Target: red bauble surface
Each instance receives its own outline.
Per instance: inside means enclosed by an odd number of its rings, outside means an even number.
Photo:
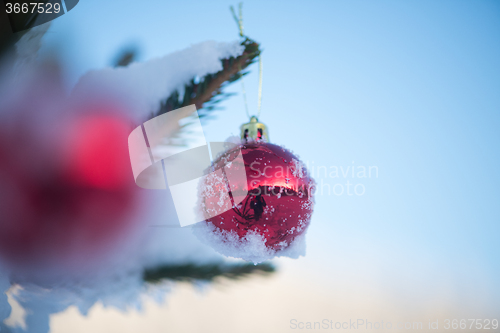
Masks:
[[[262,235],[267,248],[273,251],[283,250],[293,244],[294,240],[305,232],[310,222],[314,202],[312,197],[314,182],[299,159],[289,151],[279,146],[264,142],[246,143],[228,151],[214,161],[215,170],[224,168],[225,176],[229,181],[233,202],[242,201],[231,208],[221,205],[221,191],[204,191],[201,199],[203,209],[207,211],[224,211],[218,215],[207,219],[206,224],[215,227],[214,232],[231,233],[236,233],[240,239],[244,239],[249,233]],[[208,177],[205,181],[207,185],[213,188],[222,185],[207,182],[213,182],[214,178]],[[239,153],[241,148],[244,163],[237,163],[236,157]],[[246,179],[237,179],[243,167],[246,173]]]

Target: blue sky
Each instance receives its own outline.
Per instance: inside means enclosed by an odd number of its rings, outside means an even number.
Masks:
[[[333,284],[348,280],[371,283],[395,297],[395,304],[411,299],[425,307],[431,293],[446,285],[450,290],[446,297],[452,302],[471,302],[463,309],[472,311],[479,304],[494,312],[499,308],[500,244],[498,240],[500,217],[500,154],[500,3],[496,1],[245,1],[244,6],[245,34],[261,43],[264,50],[262,121],[268,125],[272,141],[291,149],[310,165],[330,167],[377,166],[378,178],[316,178],[317,182],[333,186],[348,181],[365,186],[364,195],[318,195],[316,209],[308,236],[308,256],[297,261],[282,261],[283,270],[290,275],[298,274],[307,280],[321,277]],[[74,10],[55,21],[42,49],[42,57],[57,48],[66,64],[68,88],[87,70],[107,67],[121,48],[131,45],[139,46],[141,61],[164,55],[204,40],[232,41],[238,38],[238,31],[227,7],[233,3],[226,1],[141,1],[110,1],[82,0]],[[239,93],[222,104],[223,108],[205,128],[208,141],[218,141],[238,132],[239,125],[246,121],[240,83],[235,83],[227,91]],[[250,110],[256,110],[258,73],[256,64],[245,81]]]

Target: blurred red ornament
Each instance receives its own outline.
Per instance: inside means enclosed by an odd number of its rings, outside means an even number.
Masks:
[[[223,168],[229,161],[233,161],[229,168],[225,168],[225,177],[230,180],[230,188],[233,199],[237,197],[248,189],[248,193],[238,205],[216,216],[207,219],[206,223],[211,224],[215,227],[215,231],[235,232],[241,239],[245,238],[249,232],[255,233],[264,237],[266,248],[275,251],[283,250],[292,244],[297,237],[305,232],[310,222],[313,206],[313,200],[312,195],[314,182],[298,158],[289,151],[279,146],[259,140],[244,144],[236,148],[231,149],[220,156],[214,163],[215,170]],[[214,211],[221,210],[220,192],[215,191],[210,195],[205,195],[201,198],[203,208],[207,211]],[[239,153],[241,148],[244,164],[234,162],[236,157]],[[239,179],[233,175],[241,175],[241,168],[245,169],[247,179]],[[267,132],[256,131],[255,135],[260,139],[263,133],[267,136]],[[205,182],[213,181],[211,177],[207,177]],[[242,134],[248,136],[248,131]],[[212,187],[215,184],[205,184]]]
[[[113,247],[113,242],[129,227],[130,216],[136,207],[137,192],[133,181],[128,154],[127,139],[131,128],[129,120],[119,115],[101,108],[95,112],[77,117],[67,122],[54,124],[54,128],[61,130],[54,136],[61,145],[46,137],[37,137],[21,125],[15,132],[0,126],[0,192],[0,256],[12,265],[32,268],[47,264],[80,265],[87,259],[96,259]]]

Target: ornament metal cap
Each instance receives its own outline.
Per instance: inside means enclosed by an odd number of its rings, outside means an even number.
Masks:
[[[245,140],[245,142],[252,141],[250,140],[256,141],[260,141],[269,142],[269,137],[266,125],[259,122],[257,116],[252,116],[249,123],[244,123],[246,124],[241,125],[241,139]]]

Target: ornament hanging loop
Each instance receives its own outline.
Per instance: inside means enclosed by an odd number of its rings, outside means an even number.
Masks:
[[[245,110],[250,120],[248,123],[241,125],[241,139],[247,142],[251,141],[258,142],[269,142],[269,136],[266,124],[258,122],[258,117],[260,117],[262,96],[262,74],[263,70],[262,59],[262,55],[259,53],[259,72],[257,116],[251,116],[250,118],[245,88],[243,79],[243,75],[241,67],[239,68],[240,78],[242,85],[242,92],[245,105]],[[239,4],[239,15],[237,15],[233,6],[230,7],[233,17],[238,27],[240,37],[245,37],[243,26],[242,1]]]
[[[263,71],[262,60],[262,56],[263,55],[259,54],[259,77],[258,94],[258,98],[257,117],[260,117],[261,110],[262,94],[262,81]]]
[[[233,6],[230,6],[230,9],[232,13],[233,17],[237,24],[238,25],[240,37],[244,37],[243,26],[243,21],[242,8],[243,4],[241,1],[239,4],[239,17],[237,16]]]

